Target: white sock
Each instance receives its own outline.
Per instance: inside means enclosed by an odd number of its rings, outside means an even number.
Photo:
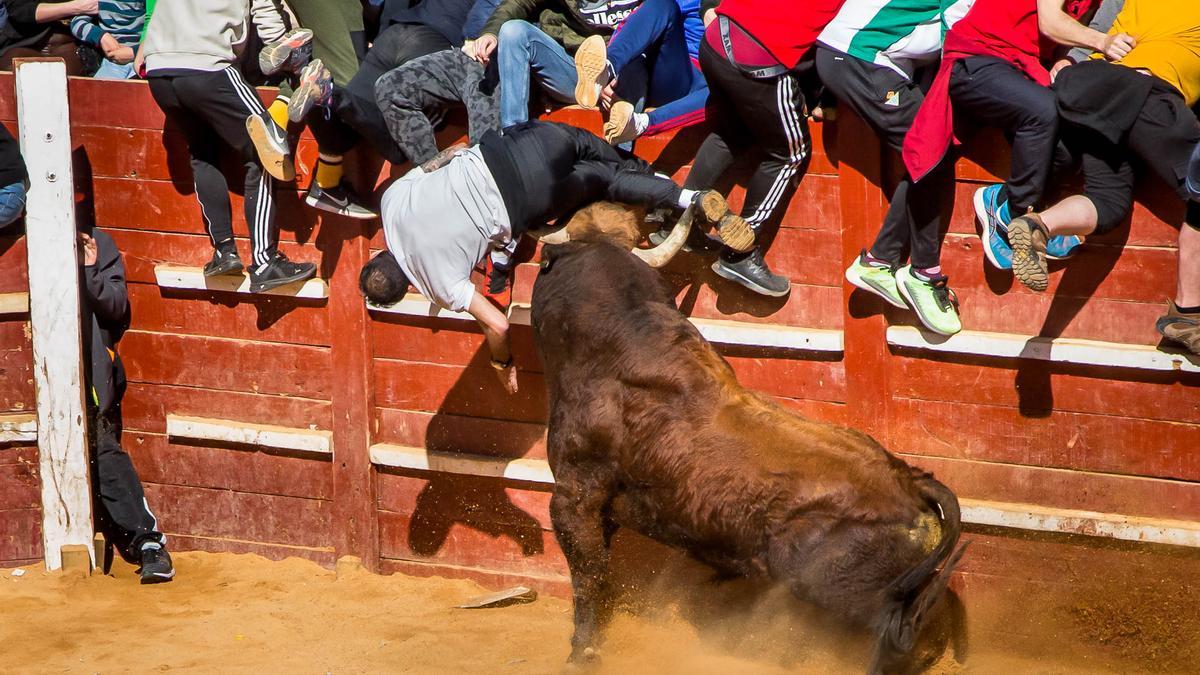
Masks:
[[[676,205],[682,209],[687,208],[692,202],[697,191],[686,189],[682,189]]]
[[[649,118],[647,113],[638,113],[634,112],[632,119],[637,135],[640,136],[645,133],[649,125]]]

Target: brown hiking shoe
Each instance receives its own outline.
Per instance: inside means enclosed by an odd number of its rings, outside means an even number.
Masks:
[[[1159,333],[1168,339],[1180,344],[1193,354],[1200,355],[1200,314],[1185,314],[1179,311],[1178,306],[1172,301],[1168,301],[1168,312],[1156,321],[1156,327]]]
[[[742,217],[731,212],[723,196],[715,190],[706,190],[697,194],[694,200],[698,213],[706,225],[715,225],[720,239],[728,247],[740,253],[753,249],[756,233]]]
[[[1046,248],[1049,237],[1048,229],[1038,215],[1031,213],[1013,219],[1008,227],[1008,237],[1012,250],[1012,269],[1018,280],[1032,290],[1042,292],[1048,288],[1048,276]]]

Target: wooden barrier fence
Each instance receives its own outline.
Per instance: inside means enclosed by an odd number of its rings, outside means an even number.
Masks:
[[[144,83],[71,80],[70,93],[78,213],[110,233],[125,256],[134,323],[119,347],[131,381],[124,405],[125,441],[172,548],[306,557],[330,567],[340,555],[359,555],[372,570],[468,576],[495,584],[521,578],[561,592],[567,571],[547,520],[550,475],[545,463],[546,390],[526,317],[536,263],[520,265],[514,297],[514,352],[520,371],[520,394],[507,397],[493,376],[480,332],[471,321],[435,309],[417,295],[386,311],[367,308],[356,288],[358,270],[384,242],[377,223],[328,217],[303,206],[297,186],[279,188],[280,248],[293,259],[317,261],[321,278],[290,294],[253,295],[227,282],[205,282],[195,271],[209,256],[182,137],[165,124]],[[941,342],[917,330],[914,317],[850,289],[841,276],[845,266],[873,238],[887,205],[882,185],[895,169],[866,125],[844,110],[837,121],[812,125],[813,157],[766,259],[794,284],[786,299],[762,299],[718,278],[701,259],[684,254],[665,270],[682,308],[724,353],[742,380],[807,416],[864,429],[907,460],[933,471],[964,498],[966,518],[982,527],[957,583],[970,590],[973,578],[1003,581],[992,591],[1055,583],[1055,565],[1032,573],[1024,563],[1047,544],[1006,535],[1017,528],[1196,546],[1200,543],[1200,361],[1159,348],[1153,325],[1174,289],[1176,228],[1183,209],[1160,185],[1141,184],[1132,226],[1090,241],[1074,261],[1054,265],[1050,291],[1036,295],[985,264],[973,221],[970,194],[1007,165],[1007,149],[995,136],[984,132],[961,163],[942,263],[962,302],[963,334]],[[0,567],[42,559],[38,459],[31,423],[34,407],[28,316],[18,294],[28,289],[24,238],[5,236],[0,245],[0,533]],[[684,176],[704,131],[695,128],[638,142],[638,152],[669,173]],[[359,185],[382,186],[390,172],[362,156],[355,166]],[[1054,549],[1060,561],[1095,556],[1095,542],[1073,538]],[[12,76],[0,74],[0,121],[15,128]],[[564,109],[551,117],[599,129],[598,114]],[[302,173],[316,160],[313,140],[305,134],[297,146]],[[235,200],[235,228],[245,255],[247,231]]]

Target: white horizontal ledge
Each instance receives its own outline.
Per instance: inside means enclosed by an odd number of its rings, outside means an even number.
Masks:
[[[818,329],[714,319],[690,317],[689,319],[707,340],[718,344],[839,353],[844,351],[843,332],[838,330]]]
[[[371,311],[419,317],[463,320],[474,321],[473,317],[468,312],[455,312],[440,307],[420,294],[416,293],[408,293],[397,303],[390,305],[378,305],[368,302],[367,306]]]
[[[27,292],[15,292],[11,293],[0,293],[0,315],[6,315],[27,314],[29,311],[29,296]]]
[[[251,294],[249,277],[248,273],[222,275],[205,277],[201,267],[187,267],[168,264],[155,265],[156,282],[159,287],[220,292]],[[323,299],[328,298],[328,284],[322,279],[314,278],[301,282],[297,282],[262,291],[257,294],[285,296],[298,298]]]
[[[167,414],[167,434],[172,437],[196,440],[206,440],[293,450],[322,454],[332,454],[332,434],[328,431],[246,423],[227,420]]]
[[[962,499],[960,502],[963,522],[1016,529],[1072,534],[1130,541],[1184,546],[1200,548],[1200,522],[1149,518],[1080,510],[1058,509],[1033,505]]]
[[[725,320],[689,317],[689,319],[710,342],[719,344],[840,353],[843,349],[843,331],[796,327]],[[442,309],[420,294],[409,293],[399,302],[390,306],[376,306],[368,303],[368,307],[374,311],[432,318],[474,320],[470,314]],[[527,303],[512,303],[508,309],[509,322],[514,325],[531,325],[531,305]]]
[[[1080,510],[1062,509],[1026,504],[960,499],[962,523],[1053,533],[1061,533],[1095,537],[1200,548],[1200,522],[1150,518]],[[547,460],[533,459],[508,460],[472,454],[432,452],[419,448],[387,444],[379,444],[371,447],[370,456],[373,464],[422,471],[430,471],[484,477],[503,478],[548,484],[555,482]]]
[[[415,470],[507,479],[548,484],[555,482],[547,461],[543,460],[522,458],[512,460],[473,454],[435,452],[421,448],[388,444],[375,444],[370,449],[370,459],[375,465]]]
[[[8,413],[0,415],[0,442],[10,443],[25,442],[37,442],[37,417],[35,413]]]
[[[910,326],[892,326],[887,329],[887,342],[894,346],[991,357],[1032,359],[1055,362],[1164,371],[1200,372],[1200,357],[1191,356],[1181,351],[1159,349],[1153,346],[1105,342],[1079,339],[1035,337],[1012,334],[975,331],[964,331],[948,338]]]

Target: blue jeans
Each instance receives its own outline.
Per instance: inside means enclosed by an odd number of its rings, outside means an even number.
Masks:
[[[608,42],[608,59],[618,76],[619,87],[632,78],[649,82],[645,90],[645,105],[657,107],[649,115],[649,134],[703,121],[708,94],[708,87],[703,75],[691,58],[685,30],[685,16],[676,0],[646,0],[623,21]]]
[[[535,75],[540,86],[549,97],[563,104],[574,104],[574,90],[578,79],[574,60],[561,45],[534,25],[522,20],[511,20],[504,23],[499,31],[497,53],[500,84],[500,122],[502,129],[528,120],[530,92],[530,72]]]
[[[10,225],[20,217],[25,206],[26,200],[26,189],[24,183],[15,183],[0,188],[0,228]]]
[[[97,79],[133,79],[137,76],[132,63],[121,65],[117,64],[105,58],[99,68],[93,77]]]

